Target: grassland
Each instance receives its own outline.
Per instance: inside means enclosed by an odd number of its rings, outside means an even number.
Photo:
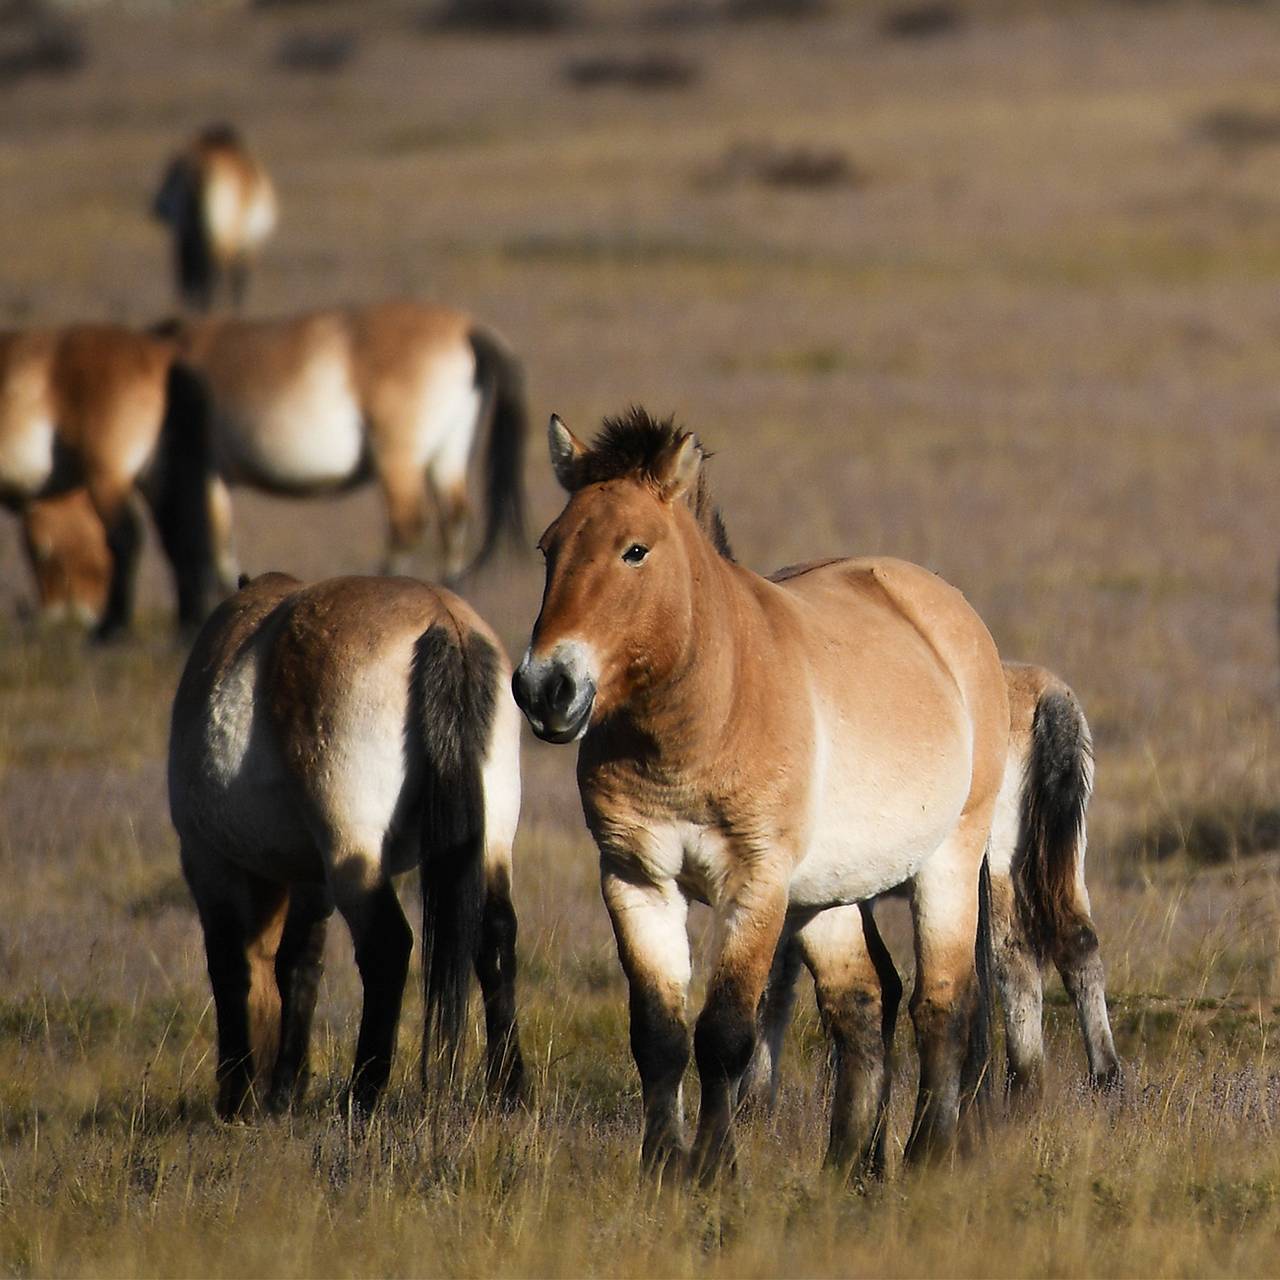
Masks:
[[[333,1107],[353,1044],[358,995],[347,938],[335,927],[322,997],[314,1100],[291,1120],[230,1129],[212,1119],[212,1020],[197,928],[179,877],[162,787],[167,708],[183,657],[168,638],[163,568],[149,550],[138,643],[102,654],[72,636],[35,634],[17,615],[30,594],[13,521],[0,523],[0,1265],[6,1274],[877,1275],[1274,1275],[1280,1216],[1280,800],[1275,592],[1280,530],[1280,144],[1280,57],[1273,4],[973,1],[959,30],[927,41],[886,37],[881,4],[838,4],[809,22],[660,24],[660,5],[597,2],[579,25],[541,38],[425,31],[410,5],[92,7],[82,18],[86,65],[71,76],[0,85],[0,324],[106,316],[143,324],[170,309],[163,242],[142,211],[167,149],[207,119],[235,119],[264,153],[283,192],[283,225],[250,298],[259,314],[406,292],[458,302],[501,328],[527,360],[534,423],[552,409],[580,429],[632,400],[682,416],[717,453],[712,472],[740,558],[760,568],[831,552],[891,552],[928,563],[964,589],[1007,653],[1058,669],[1081,694],[1098,742],[1089,875],[1129,1083],[1117,1099],[1088,1098],[1071,1013],[1053,987],[1049,1103],[1036,1117],[1003,1125],[969,1161],[907,1177],[896,1169],[913,1081],[909,1037],[900,1034],[893,1177],[859,1196],[821,1175],[825,1061],[812,1005],[800,1009],[779,1115],[749,1130],[741,1185],[714,1197],[652,1192],[637,1178],[638,1094],[626,1044],[625,997],[573,788],[572,753],[528,742],[517,868],[524,1029],[537,1087],[529,1113],[498,1117],[457,1102],[425,1115],[414,1082],[411,1000],[389,1105],[367,1131],[352,1130]],[[382,539],[377,501],[359,494],[313,505],[237,496],[242,560],[311,577],[372,566]],[[813,189],[768,186],[724,166],[740,143],[840,149],[861,180]],[[571,58],[674,51],[701,72],[686,88],[575,90],[561,75]],[[541,572],[515,558],[472,585],[473,599],[518,652],[537,608]],[[279,69],[280,42],[301,30],[357,32],[351,64],[327,77]],[[538,444],[528,470],[535,523],[558,509]],[[889,910],[892,943],[907,968],[902,916]]]

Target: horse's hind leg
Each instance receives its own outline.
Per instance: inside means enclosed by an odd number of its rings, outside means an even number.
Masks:
[[[293,885],[282,937],[275,961],[275,972],[282,1006],[280,1042],[266,1105],[268,1111],[281,1112],[300,1101],[304,1094],[309,1077],[308,1057],[312,1022],[323,965],[323,953],[328,920],[333,908],[326,891],[319,885]]]
[[[515,994],[517,922],[510,895],[509,859],[489,863],[487,869],[486,888],[476,969],[482,992],[486,1031],[486,1077],[489,1090],[508,1104],[519,1102],[524,1094],[525,1072],[519,1043]]]
[[[908,1162],[943,1154],[953,1147],[959,1116],[962,1076],[979,995],[975,966],[975,939],[977,935],[979,870],[985,852],[991,811],[971,811],[915,877],[912,905],[915,924],[916,978],[910,1005],[920,1059],[920,1080],[912,1132],[905,1151]]]
[[[797,942],[814,979],[820,1014],[833,1044],[835,1080],[827,1163],[834,1168],[862,1176],[882,1177],[884,1171],[886,1123],[890,1097],[890,1049],[902,987],[869,906],[844,906],[823,911],[797,933]]]
[[[383,458],[378,458],[378,474],[387,507],[388,529],[388,546],[382,569],[385,574],[402,574],[408,572],[414,552],[421,542],[427,519],[427,503],[423,474],[420,468],[409,459]]]
[[[94,634],[99,641],[110,640],[129,627],[133,617],[135,580],[142,539],[142,525],[134,494],[127,488],[108,482],[91,481],[88,492],[103,523],[112,563],[107,599],[102,618]]]
[[[1073,919],[1049,938],[1050,953],[1075,1006],[1087,1053],[1091,1083],[1098,1088],[1113,1087],[1120,1081],[1121,1065],[1115,1049],[1105,998],[1105,976],[1097,935],[1090,915],[1087,895],[1078,884]]]
[[[455,475],[434,462],[428,472],[428,483],[434,499],[439,523],[444,582],[455,582],[460,578],[466,566],[465,550],[467,533],[470,517],[470,503],[467,491],[465,470]]]
[[[253,1091],[255,1075],[269,1069],[278,1040],[279,1003],[274,976],[274,960],[281,933],[287,899],[286,889],[252,875],[219,856],[194,849],[184,840],[182,853],[183,869],[194,896],[202,926],[217,1023],[218,1059],[218,1114],[228,1121],[240,1116]]]
[[[332,878],[337,905],[351,931],[357,964],[363,984],[363,1008],[350,1088],[351,1103],[360,1110],[372,1109],[385,1087],[390,1075],[396,1033],[414,937],[390,882],[379,879],[369,882],[377,860],[360,855],[336,862]]]
[[[1007,1085],[1012,1101],[1016,1106],[1035,1101],[1041,1093],[1043,1074],[1043,981],[1040,963],[1019,917],[1013,884],[1009,876],[992,873],[992,916],[994,964],[994,979],[1002,1006],[1008,1067]]]
[[[781,1058],[787,1029],[794,1007],[797,980],[803,961],[792,930],[784,926],[758,1012],[756,1045],[751,1061],[738,1086],[738,1105],[746,1109],[772,1110],[776,1104],[780,1083]]]

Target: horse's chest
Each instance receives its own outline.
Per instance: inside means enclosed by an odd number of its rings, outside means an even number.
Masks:
[[[18,415],[5,412],[6,406],[0,403],[0,489],[25,497],[38,493],[51,478],[54,461],[55,427],[52,418],[42,413],[33,413],[16,420]]]
[[[271,397],[230,398],[221,406],[220,441],[227,469],[235,479],[300,490],[337,486],[359,473],[366,453],[363,415],[344,362],[316,360],[288,386]]]

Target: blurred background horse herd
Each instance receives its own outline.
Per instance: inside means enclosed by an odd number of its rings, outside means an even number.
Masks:
[[[129,4],[0,0],[0,486],[14,514],[0,517],[0,975],[0,1267],[11,1272],[809,1274],[1268,1273],[1280,1222],[1280,773],[1276,753],[1277,451],[1280,407],[1280,5],[1261,0],[199,0]],[[163,797],[167,715],[185,652],[173,635],[246,572],[280,569],[303,579],[383,568],[456,583],[517,657],[537,611],[542,572],[527,548],[561,504],[539,433],[552,409],[582,432],[633,402],[676,416],[714,453],[715,487],[738,558],[759,571],[824,555],[894,554],[928,565],[966,593],[1006,656],[1041,663],[1071,683],[1089,718],[1096,760],[1088,874],[1124,1088],[1092,1096],[1068,994],[1048,985],[1045,1104],[1003,1126],[957,1177],[942,1169],[855,1195],[819,1176],[830,1084],[818,1011],[802,992],[774,1114],[750,1121],[742,1141],[746,1183],[726,1197],[654,1199],[635,1175],[639,1106],[620,976],[568,753],[523,739],[524,804],[513,856],[529,1109],[505,1117],[465,1107],[425,1122],[414,1077],[411,1013],[384,1111],[359,1133],[334,1119],[360,1006],[348,939],[333,931],[317,1020],[314,1099],[290,1118],[247,1131],[213,1124],[213,1021],[200,937]],[[888,1165],[898,1168],[915,1066],[902,1030]],[[910,983],[905,908],[879,908],[886,941]],[[192,470],[187,430],[200,432],[218,467]],[[41,430],[14,443],[18,401]],[[212,519],[193,535],[188,513],[201,497]],[[90,646],[87,627],[129,640]]]

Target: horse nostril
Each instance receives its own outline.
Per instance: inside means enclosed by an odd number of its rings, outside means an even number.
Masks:
[[[576,693],[576,685],[571,675],[563,671],[557,673],[549,682],[547,692],[547,705],[550,710],[558,714],[563,714],[572,706]]]

